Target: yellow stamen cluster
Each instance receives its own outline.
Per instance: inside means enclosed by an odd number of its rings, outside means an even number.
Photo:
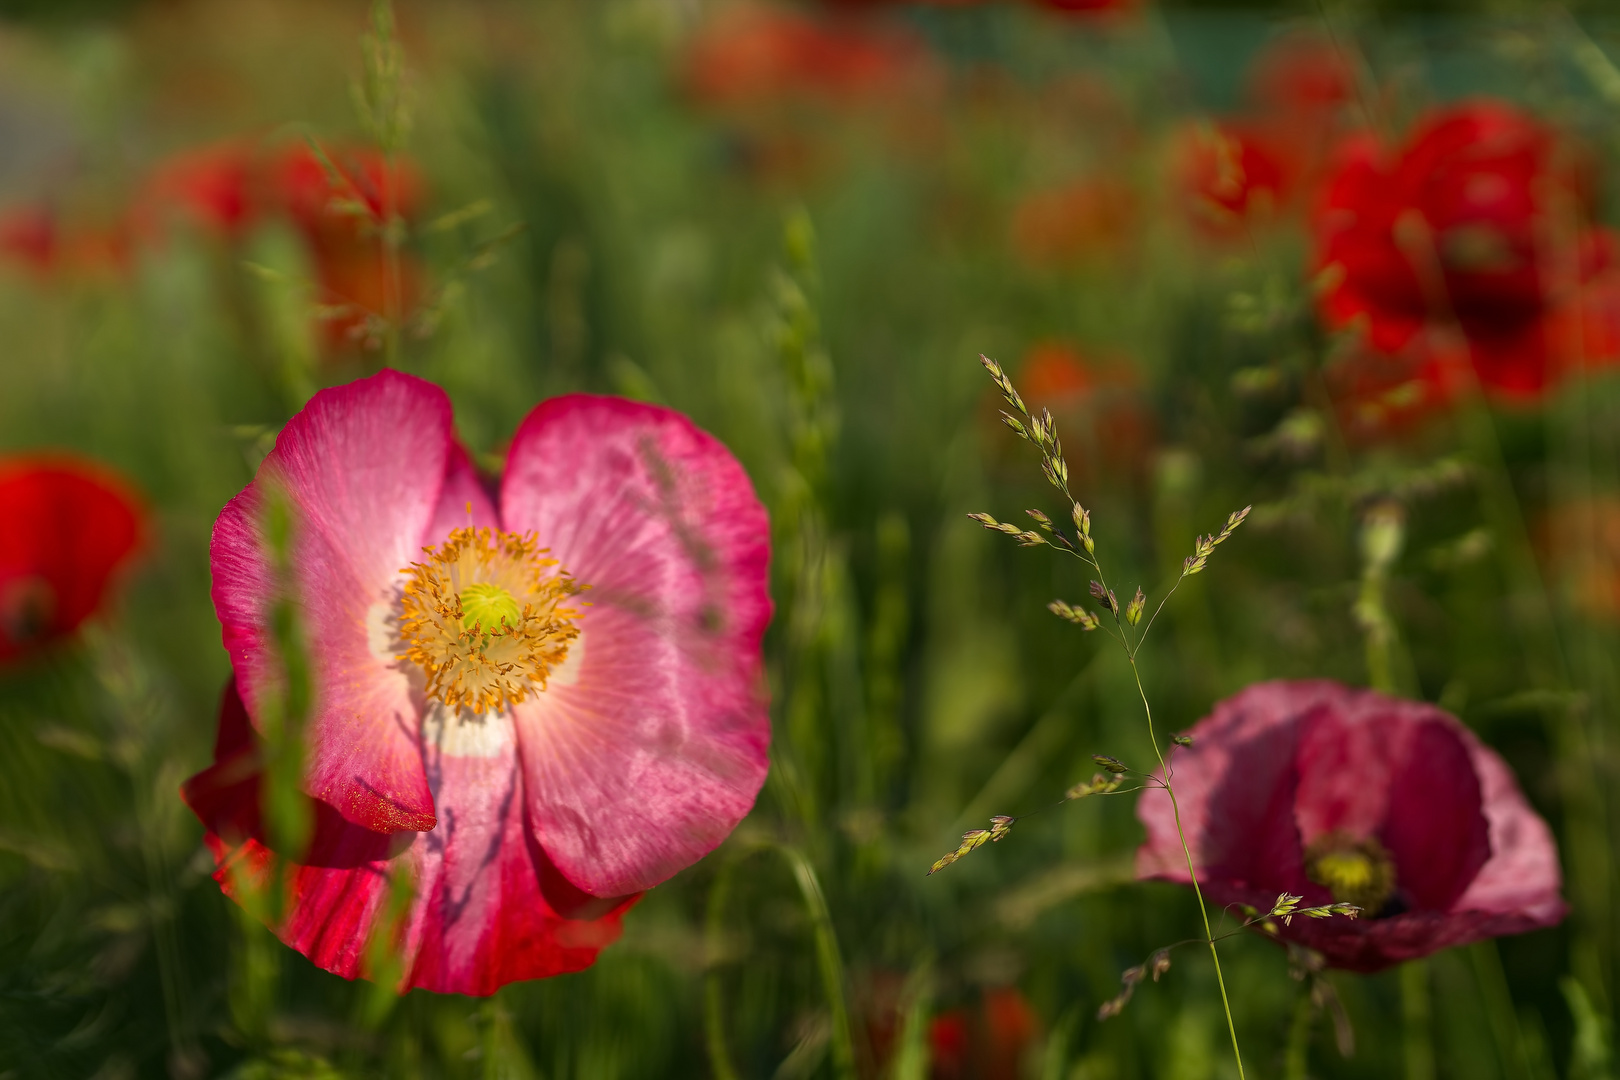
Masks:
[[[1393,860],[1384,847],[1375,838],[1355,839],[1342,832],[1334,831],[1319,837],[1307,848],[1305,863],[1307,878],[1327,888],[1336,901],[1358,905],[1369,917],[1376,916],[1395,892],[1395,870]]]
[[[401,632],[407,650],[400,655],[418,664],[426,675],[426,694],[446,705],[479,713],[504,709],[545,688],[548,676],[567,656],[569,645],[578,635],[578,609],[564,603],[584,589],[538,547],[536,537],[471,527],[454,529],[444,544],[424,549],[429,558],[405,569]]]

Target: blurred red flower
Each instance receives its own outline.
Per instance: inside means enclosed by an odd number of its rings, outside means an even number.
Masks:
[[[308,145],[291,146],[270,169],[273,197],[304,237],[313,260],[320,301],[330,312],[323,320],[323,337],[329,351],[340,351],[372,337],[385,317],[402,319],[419,303],[425,290],[425,271],[410,253],[400,252],[397,262],[398,281],[391,283],[384,231],[411,220],[421,207],[423,184],[414,167],[406,160],[387,161],[377,150],[347,147],[325,148],[326,162]]]
[[[1589,617],[1610,623],[1620,622],[1620,496],[1611,493],[1563,502],[1550,508],[1537,526],[1537,546],[1556,578],[1560,579],[1571,604]]]
[[[1127,184],[1108,178],[1090,177],[1028,194],[1015,209],[1011,228],[1013,247],[1026,262],[1038,266],[1067,263],[1087,256],[1115,253],[1125,246],[1134,234],[1137,216],[1137,196]]]
[[[122,481],[93,463],[65,456],[21,456],[0,458],[0,663],[29,652],[71,633],[101,605],[112,579],[135,551],[144,528],[138,501]]]
[[[239,143],[226,143],[187,150],[165,160],[150,174],[136,212],[147,228],[162,228],[167,217],[178,214],[208,232],[225,238],[238,238],[256,222],[263,210],[259,189],[260,157],[252,146]]]
[[[1220,237],[1234,233],[1238,226],[1309,201],[1318,185],[1345,106],[1351,100],[1353,81],[1346,64],[1331,43],[1306,34],[1287,34],[1265,46],[1251,65],[1246,106],[1238,118],[1186,126],[1177,136],[1172,153],[1177,186],[1194,221],[1208,235]]]
[[[1282,892],[1303,896],[1307,905],[1348,902],[1364,908],[1361,918],[1299,919],[1276,927],[1277,936],[1315,949],[1333,966],[1370,972],[1455,945],[1552,926],[1565,916],[1557,851],[1549,828],[1524,800],[1507,765],[1456,719],[1433,706],[1323,681],[1259,683],[1220,703],[1190,732],[1194,745],[1175,750],[1175,781],[1183,824],[1206,898],[1218,905],[1246,904],[1265,912]],[[1144,793],[1136,810],[1148,833],[1136,857],[1139,878],[1189,881],[1168,796],[1156,789]]]
[[[1133,11],[1139,6],[1140,0],[1033,0],[1035,6],[1060,13],[1072,15],[1097,15],[1116,14]]]
[[[1429,327],[1455,328],[1466,341],[1474,369],[1482,385],[1519,399],[1535,397],[1563,365],[1549,332],[1559,305],[1570,298],[1575,282],[1589,278],[1609,261],[1608,238],[1586,224],[1587,184],[1551,130],[1503,103],[1484,101],[1455,106],[1429,117],[1400,152],[1390,157],[1365,137],[1347,145],[1316,222],[1317,267],[1335,269],[1321,300],[1322,317],[1335,328],[1363,319],[1373,348],[1394,355]]]
[[[1438,328],[1420,333],[1395,353],[1384,353],[1360,341],[1324,365],[1323,374],[1342,434],[1350,444],[1363,445],[1406,434],[1454,404],[1470,383],[1468,346],[1458,334]]]
[[[67,273],[86,276],[117,275],[127,270],[130,257],[130,237],[127,223],[117,222],[95,226],[82,224],[65,225],[60,214],[52,207],[41,203],[14,207],[0,214],[0,258],[14,263],[42,278]]]
[[[1355,98],[1354,73],[1337,45],[1329,39],[1311,33],[1295,32],[1279,36],[1262,48],[1251,64],[1247,82],[1247,95],[1255,110],[1278,117],[1290,117],[1301,123],[1330,125],[1332,116]]]
[[[930,1080],[1015,1080],[1023,1074],[1023,1058],[1039,1033],[1039,1018],[1017,987],[992,987],[984,991],[976,1009],[959,1008],[939,1014],[929,1024]]]
[[[843,105],[880,100],[917,75],[926,58],[919,41],[897,30],[860,21],[822,21],[810,16],[772,8],[742,6],[729,11],[702,30],[690,44],[683,65],[683,83],[695,100],[710,106],[745,106],[793,100]]]
[[[1230,123],[1189,125],[1178,134],[1175,149],[1175,172],[1193,222],[1212,234],[1225,234],[1253,216],[1264,218],[1274,212],[1282,201],[1293,194],[1285,160],[1258,129]]]
[[[1078,484],[1094,483],[1102,473],[1130,472],[1142,468],[1149,459],[1155,424],[1142,398],[1135,371],[1124,362],[1089,359],[1071,344],[1057,339],[1037,342],[1027,352],[1014,381],[1030,409],[1050,409],[1064,444],[1066,458]]]
[[[7,211],[0,218],[0,254],[40,274],[49,273],[54,267],[59,254],[59,236],[55,217],[48,208],[41,206],[22,206]]]

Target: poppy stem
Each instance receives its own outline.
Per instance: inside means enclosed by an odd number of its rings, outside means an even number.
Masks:
[[[1245,1076],[1235,1025],[1207,909],[1197,878],[1179,811],[1179,804],[1169,778],[1166,760],[1156,738],[1151,707],[1144,689],[1135,658],[1132,654],[1129,658],[1136,685],[1144,707],[1150,740],[1165,778],[1164,788],[1170,798],[1179,841],[1199,906],[1204,929],[1204,940],[1208,945],[1214,966],[1239,1078],[1244,1080]]]

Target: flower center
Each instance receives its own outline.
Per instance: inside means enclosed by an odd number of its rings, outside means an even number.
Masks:
[[[40,576],[27,576],[0,585],[0,635],[17,645],[27,645],[41,639],[51,627],[56,606],[54,589]]]
[[[584,589],[538,547],[535,535],[520,536],[487,528],[455,528],[443,544],[425,550],[428,560],[408,566],[402,604],[401,631],[407,650],[401,655],[423,668],[428,696],[453,708],[464,708],[480,713],[504,709],[545,688],[548,675],[563,661],[580,630],[573,624],[581,612],[566,603]]]
[[[1372,838],[1357,840],[1342,832],[1335,831],[1318,837],[1306,851],[1305,866],[1307,877],[1312,881],[1327,888],[1335,901],[1354,904],[1361,908],[1367,917],[1375,917],[1385,906],[1395,891],[1394,861],[1379,842]]]
[[[474,582],[461,590],[460,596],[463,612],[461,623],[465,629],[476,631],[483,627],[492,633],[498,628],[515,628],[521,621],[522,615],[515,599],[505,588],[486,582]]]

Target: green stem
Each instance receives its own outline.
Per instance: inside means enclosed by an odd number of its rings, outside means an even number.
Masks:
[[[735,862],[723,863],[711,888],[706,915],[705,1035],[712,1070],[716,1080],[738,1080],[739,1075],[729,1053],[725,1036],[723,989],[719,964],[721,940],[724,932],[725,907],[729,896]]]
[[[1167,763],[1157,741],[1151,710],[1134,656],[1130,660],[1133,676],[1144,707],[1150,740],[1164,777],[1164,788],[1170,799],[1179,840],[1200,911],[1204,929],[1204,937],[1212,957],[1239,1078],[1244,1080],[1245,1076],[1235,1025],[1207,909],[1197,878],[1179,811],[1179,804],[1170,781]]]
[[[1400,968],[1400,978],[1404,1032],[1405,1080],[1435,1080],[1435,1056],[1431,1031],[1431,1003],[1427,960],[1411,960]]]
[[[1284,1062],[1284,1080],[1308,1080],[1308,1056],[1313,1008],[1310,989],[1306,988],[1298,1001],[1290,1028]]]

